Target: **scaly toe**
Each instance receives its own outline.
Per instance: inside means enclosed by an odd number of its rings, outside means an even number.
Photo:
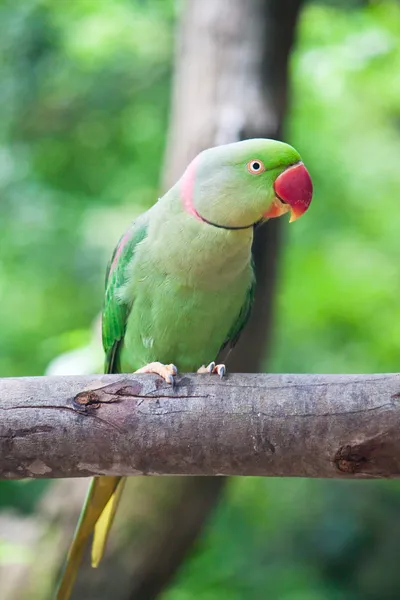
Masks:
[[[211,366],[209,364],[207,367],[203,364],[197,371],[197,374],[211,374],[212,372],[209,367]],[[212,364],[214,363],[209,363]]]
[[[162,363],[158,362],[152,362],[134,372],[137,373],[153,373],[158,375],[164,379],[168,383],[174,387],[175,383],[174,377],[177,375],[178,371],[176,366],[172,364],[166,365]]]
[[[159,374],[165,379],[166,383],[170,384],[174,389],[176,384],[175,376],[179,373],[177,368],[174,364],[164,365],[163,373]]]

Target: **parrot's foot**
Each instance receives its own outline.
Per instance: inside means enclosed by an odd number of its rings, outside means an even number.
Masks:
[[[137,373],[152,373],[157,374],[164,379],[167,383],[172,385],[174,388],[175,382],[175,377],[178,372],[177,368],[174,364],[165,365],[159,362],[152,362],[139,369],[134,372]]]
[[[223,364],[217,364],[217,366],[213,360],[207,367],[205,366],[204,365],[197,370],[197,373],[202,374],[214,374],[214,373],[218,374],[221,379],[225,376],[226,372],[226,366]]]

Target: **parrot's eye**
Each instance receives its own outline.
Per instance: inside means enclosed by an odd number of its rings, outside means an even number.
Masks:
[[[260,160],[252,160],[247,164],[247,168],[250,174],[259,174],[265,171],[265,167],[262,161]]]

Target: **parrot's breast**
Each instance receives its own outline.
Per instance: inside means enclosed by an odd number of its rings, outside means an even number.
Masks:
[[[186,214],[164,219],[160,217],[152,221],[145,241],[140,244],[130,267],[125,300],[132,305],[120,356],[122,370],[126,372],[133,371],[151,362],[174,363],[180,371],[195,371],[201,366],[214,360],[237,320],[253,280],[251,257],[252,231],[231,232],[206,225]]]
[[[205,289],[200,286],[187,286],[174,276],[152,271],[151,275],[138,280],[135,286],[135,299],[127,323],[127,327],[121,354],[121,367],[124,372],[133,371],[150,362],[156,361],[175,364],[179,371],[195,371],[201,366],[214,360],[226,340],[236,320],[245,301],[252,278],[251,265],[243,273],[228,285],[219,288]]]
[[[134,371],[146,364],[155,361],[166,363],[174,363],[180,371],[195,371],[201,366],[215,359],[221,347],[225,342],[245,300],[248,287],[244,281],[220,290],[204,290],[183,286],[173,278],[169,276],[162,278],[153,276],[150,281],[142,281],[141,290],[136,289],[137,295],[127,322],[127,328],[121,355],[121,367],[124,372]]]

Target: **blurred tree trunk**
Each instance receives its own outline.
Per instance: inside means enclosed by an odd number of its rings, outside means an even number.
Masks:
[[[280,137],[287,103],[288,63],[302,0],[189,0],[185,5],[179,31],[176,58],[171,121],[165,161],[164,188],[168,187],[179,178],[189,161],[201,150],[213,145],[232,142],[249,137]],[[156,597],[170,582],[198,536],[208,516],[220,497],[227,478],[196,478],[188,477],[149,478],[137,477],[130,480],[111,536],[107,556],[99,569],[94,570],[84,565],[72,598],[128,600],[150,600]],[[40,566],[36,561],[22,573],[25,587],[21,590],[21,584],[3,600],[43,599],[49,597],[48,577],[55,576],[70,540],[83,499],[83,482],[77,483],[77,495],[67,493],[73,487],[71,482],[63,481],[55,484],[41,505],[39,520],[52,515],[52,522],[42,538],[36,554],[41,557]],[[271,327],[271,311],[281,235],[280,222],[270,222],[256,233],[254,248],[258,286],[255,305],[250,323],[237,346],[229,358],[228,367],[235,371],[254,372],[262,369],[266,345]]]

